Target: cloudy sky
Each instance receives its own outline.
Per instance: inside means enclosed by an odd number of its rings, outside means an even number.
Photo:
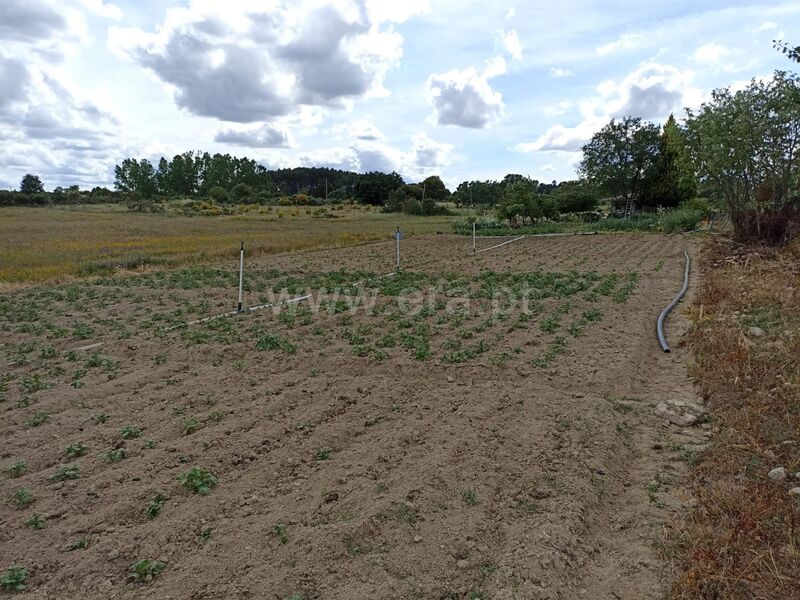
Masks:
[[[0,188],[16,187],[25,172],[38,173],[48,189],[58,185],[111,185],[114,165],[128,155],[155,159],[192,149],[253,157],[268,167],[326,166],[359,171],[399,171],[408,182],[439,173],[451,188],[464,179],[499,178],[511,171],[548,181],[573,178],[580,146],[612,116],[633,115],[657,121],[703,101],[712,88],[737,84],[793,65],[771,47],[776,37],[800,44],[800,2],[796,0],[534,0],[516,2],[345,0],[333,2],[286,0],[0,0]]]

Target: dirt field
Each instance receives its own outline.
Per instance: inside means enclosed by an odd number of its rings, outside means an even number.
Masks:
[[[0,571],[16,564],[27,568],[27,598],[503,599],[660,598],[674,577],[657,550],[666,527],[687,500],[677,483],[705,439],[704,430],[666,426],[652,411],[659,399],[695,399],[682,347],[662,355],[655,339],[654,320],[681,284],[684,248],[697,250],[688,236],[611,235],[527,239],[473,257],[467,239],[453,236],[418,236],[403,241],[403,274],[379,279],[394,268],[394,242],[260,258],[248,264],[245,305],[269,302],[277,290],[315,292],[311,302],[183,327],[179,324],[235,308],[236,264],[121,277],[20,291],[0,296],[0,411],[0,499]],[[352,294],[361,289],[374,309],[349,311],[347,300],[327,295],[337,286]],[[182,486],[179,477],[195,467],[209,471],[218,480],[198,483],[204,496]],[[133,577],[132,565],[143,558],[164,563],[155,577]],[[667,326],[674,345],[686,325],[679,309]],[[528,290],[528,306],[505,301]],[[68,351],[102,342],[99,348]]]

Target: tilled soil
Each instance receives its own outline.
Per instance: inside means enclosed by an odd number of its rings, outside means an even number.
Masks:
[[[402,241],[404,277],[422,288],[442,278],[468,288],[469,305],[455,317],[441,306],[404,318],[387,280],[375,281],[377,314],[296,311],[284,314],[266,310],[189,327],[166,328],[235,307],[235,264],[197,288],[198,276],[136,276],[8,294],[0,317],[2,380],[0,469],[25,461],[24,474],[0,476],[0,570],[16,564],[27,568],[26,596],[40,598],[508,599],[659,598],[668,587],[672,573],[657,551],[665,529],[683,504],[680,477],[705,438],[699,431],[666,426],[652,411],[659,399],[696,399],[686,373],[687,356],[677,343],[686,323],[679,307],[668,325],[674,352],[662,355],[655,338],[655,319],[681,285],[684,248],[695,248],[689,237],[628,234],[526,239],[473,256],[468,239],[454,236],[417,237]],[[247,263],[263,285],[248,284],[246,306],[266,301],[271,282],[339,271],[360,271],[370,278],[394,270],[394,242],[286,255]],[[514,310],[495,320],[485,290],[517,273],[553,273],[530,321]],[[177,480],[192,467],[207,469],[219,479],[208,495],[194,494]],[[153,580],[135,581],[131,566],[144,558],[165,564]],[[168,499],[153,519],[144,511],[157,493]],[[60,468],[79,465],[79,478],[53,481]],[[83,456],[64,457],[65,448],[80,441],[87,447]],[[33,502],[20,508],[13,497],[23,487]],[[33,513],[41,516],[42,530],[25,525]],[[615,290],[593,293],[609,275]],[[632,273],[637,275],[629,293],[619,293]],[[122,459],[111,463],[109,452],[122,449]],[[479,239],[480,248],[503,240]],[[97,349],[67,351],[102,342]]]

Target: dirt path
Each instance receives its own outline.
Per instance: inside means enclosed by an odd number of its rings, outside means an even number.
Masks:
[[[213,326],[165,333],[156,327],[227,309],[230,291],[211,273],[103,282],[91,291],[39,290],[8,297],[15,305],[36,300],[36,320],[19,321],[9,310],[0,321],[8,333],[0,358],[13,360],[32,343],[25,362],[12,368],[4,403],[2,468],[24,459],[28,469],[21,477],[0,479],[0,496],[9,499],[20,486],[30,490],[35,502],[23,509],[0,504],[0,569],[16,563],[27,566],[30,598],[436,598],[547,599],[660,597],[669,578],[654,548],[662,528],[682,501],[677,483],[702,433],[664,426],[652,411],[659,399],[692,397],[682,348],[663,356],[655,342],[654,318],[679,287],[686,236],[615,235],[527,239],[472,257],[466,238],[431,236],[404,241],[404,269],[432,281],[444,277],[471,288],[472,310],[454,315],[442,311],[408,321],[394,311],[387,282],[374,316],[297,313],[295,320],[263,312]],[[276,257],[254,263],[247,304],[256,304],[280,271],[298,278],[340,269],[385,273],[393,269],[391,243]],[[487,322],[483,286],[536,271],[554,274],[540,284],[558,293],[540,298],[540,313],[529,322],[516,313]],[[175,479],[194,465],[211,470],[220,482],[207,497],[180,488]],[[86,367],[87,357],[45,359],[48,344],[59,350],[105,339],[100,367]],[[149,584],[130,579],[132,563],[145,557],[164,562],[166,568]],[[81,478],[59,482],[48,480],[61,466],[79,462]],[[168,497],[156,519],[147,519],[143,510],[158,491]],[[84,320],[93,337],[82,342],[52,335],[62,329],[78,332]],[[85,457],[63,459],[64,447],[79,440],[89,447]],[[615,290],[605,295],[562,286],[602,286],[611,273]],[[673,345],[685,325],[679,309],[668,325]],[[46,516],[44,529],[37,531],[23,524],[32,512]],[[140,438],[121,440],[120,429],[131,423],[141,430]],[[631,271],[639,277],[630,294],[620,294]],[[109,463],[107,451],[122,447],[125,460]],[[36,374],[52,386],[31,392]],[[85,539],[86,549],[64,552],[64,547]],[[50,417],[33,427],[31,418],[45,410]]]

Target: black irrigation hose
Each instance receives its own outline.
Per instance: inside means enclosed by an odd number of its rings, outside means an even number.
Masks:
[[[657,323],[657,331],[658,339],[662,349],[665,353],[669,353],[670,349],[665,338],[663,329],[664,321],[667,316],[685,294],[688,288],[689,281],[690,261],[688,253],[684,250],[685,264],[684,282],[682,288],[672,301],[663,309],[658,318]]]

